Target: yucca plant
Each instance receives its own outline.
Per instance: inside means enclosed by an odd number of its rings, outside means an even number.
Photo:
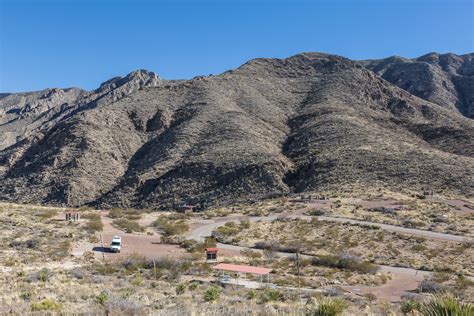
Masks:
[[[323,300],[319,303],[318,307],[310,311],[309,311],[308,315],[319,316],[336,316],[341,315],[347,306],[345,301],[341,298],[338,298],[334,299],[329,299]]]
[[[437,295],[431,296],[428,300],[420,305],[420,311],[422,315],[427,316],[474,316],[474,305],[469,303],[465,303],[461,302],[455,297],[451,294]]]

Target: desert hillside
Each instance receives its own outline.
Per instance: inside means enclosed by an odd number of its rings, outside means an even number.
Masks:
[[[123,78],[113,78],[91,92],[75,89],[50,89],[40,92],[0,95],[0,199],[9,201],[73,206],[88,205],[111,207],[161,208],[184,202],[206,206],[221,205],[294,193],[329,190],[348,191],[362,187],[384,187],[396,190],[431,191],[445,194],[472,197],[474,182],[474,123],[472,119],[472,54],[463,56],[430,54],[414,60],[391,58],[385,60],[357,62],[342,57],[317,53],[304,53],[285,59],[256,59],[217,76],[197,77],[190,80],[164,80],[149,71],[136,71]]]

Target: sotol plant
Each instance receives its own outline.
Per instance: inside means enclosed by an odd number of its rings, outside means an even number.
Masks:
[[[208,302],[217,300],[219,298],[220,294],[220,292],[218,288],[214,286],[210,286],[206,291],[204,297],[205,301],[209,301]]]
[[[308,315],[319,316],[336,316],[341,315],[344,310],[345,310],[347,306],[345,301],[341,298],[338,298],[334,299],[328,299],[321,301],[317,307],[309,312]]]
[[[450,294],[446,294],[439,296],[431,296],[427,302],[422,303],[419,309],[422,315],[427,316],[470,316],[474,315],[474,305],[470,303],[465,303],[461,302],[452,295]]]

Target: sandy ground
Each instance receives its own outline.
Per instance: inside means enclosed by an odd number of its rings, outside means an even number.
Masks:
[[[102,235],[105,252],[99,243],[93,244],[85,241],[76,245],[73,250],[73,256],[82,256],[85,251],[93,251],[98,258],[104,254],[106,259],[119,259],[136,252],[149,258],[176,257],[190,256],[183,249],[176,245],[159,244],[160,235],[149,228],[148,233],[126,233],[112,226],[112,219],[108,218],[106,212],[101,213],[104,226]],[[344,289],[356,295],[361,295],[369,293],[376,295],[379,301],[388,302],[399,301],[401,296],[406,292],[416,289],[419,283],[424,279],[425,273],[417,274],[416,270],[399,271],[395,268],[390,271],[392,278],[385,284],[378,286],[343,286]],[[193,235],[196,240],[208,235],[208,230],[221,225],[230,220],[241,220],[247,216],[232,216],[212,219],[195,219],[190,222],[190,233],[188,238]],[[306,207],[291,211],[291,215],[301,215],[309,209],[319,208],[324,209],[330,209],[334,202],[329,200],[315,200],[304,203]],[[396,207],[402,205],[400,201],[392,200],[369,201],[355,200],[355,203],[367,208],[374,207]],[[123,241],[122,252],[118,254],[108,252],[108,246],[114,235],[121,236]],[[240,247],[227,245],[219,250],[219,258],[240,256]],[[454,200],[442,201],[462,212],[471,212],[465,201]],[[149,226],[156,217],[156,214],[144,214],[139,223],[144,226]],[[288,215],[285,211],[284,215]]]
[[[423,280],[423,276],[419,275],[415,276],[401,273],[392,273],[392,280],[386,281],[388,282],[384,284],[379,286],[342,286],[343,289],[348,291],[354,294],[361,295],[370,293],[376,295],[378,301],[383,302],[393,302],[400,301],[403,294],[409,291],[415,290],[420,282]]]
[[[106,212],[102,212],[101,215],[104,228],[101,234],[103,240],[104,250],[99,242],[96,244],[84,241],[76,245],[72,252],[74,256],[82,256],[85,251],[93,251],[98,258],[104,254],[104,258],[114,260],[126,257],[131,254],[136,253],[143,255],[150,259],[168,257],[183,257],[188,256],[185,250],[177,245],[160,244],[160,235],[156,233],[149,235],[145,233],[126,233],[112,226],[112,219],[107,217]],[[121,253],[114,253],[110,252],[109,246],[113,236],[118,236],[122,237],[122,249]],[[151,214],[146,214],[139,222],[143,225],[149,225],[153,219]]]

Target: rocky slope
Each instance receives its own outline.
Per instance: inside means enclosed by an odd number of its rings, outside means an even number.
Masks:
[[[467,54],[459,56],[454,54],[443,54],[432,53],[413,59],[409,59],[398,57],[392,57],[380,60],[376,60],[362,61],[361,63],[381,76],[388,81],[413,94],[419,97],[447,108],[456,109],[465,116],[470,118],[474,118],[474,54]]]
[[[0,199],[27,202],[72,205],[92,204],[107,207],[166,207],[180,202],[201,203],[205,206],[267,197],[286,193],[329,189],[348,190],[363,186],[430,190],[472,196],[474,183],[474,123],[451,106],[442,105],[419,98],[387,81],[357,62],[336,56],[314,53],[305,53],[285,59],[257,59],[217,76],[203,77],[180,81],[159,80],[154,74],[142,71],[120,79],[113,79],[91,93],[78,90],[60,90],[69,100],[65,106],[51,103],[41,114],[21,115],[27,101],[5,103],[5,98],[25,100],[25,96],[1,96],[0,107],[9,116],[0,127],[2,133],[13,130],[17,134],[0,153]],[[364,63],[365,67],[372,68],[375,62]],[[16,121],[20,128],[12,129]],[[30,99],[38,100],[38,93]]]

